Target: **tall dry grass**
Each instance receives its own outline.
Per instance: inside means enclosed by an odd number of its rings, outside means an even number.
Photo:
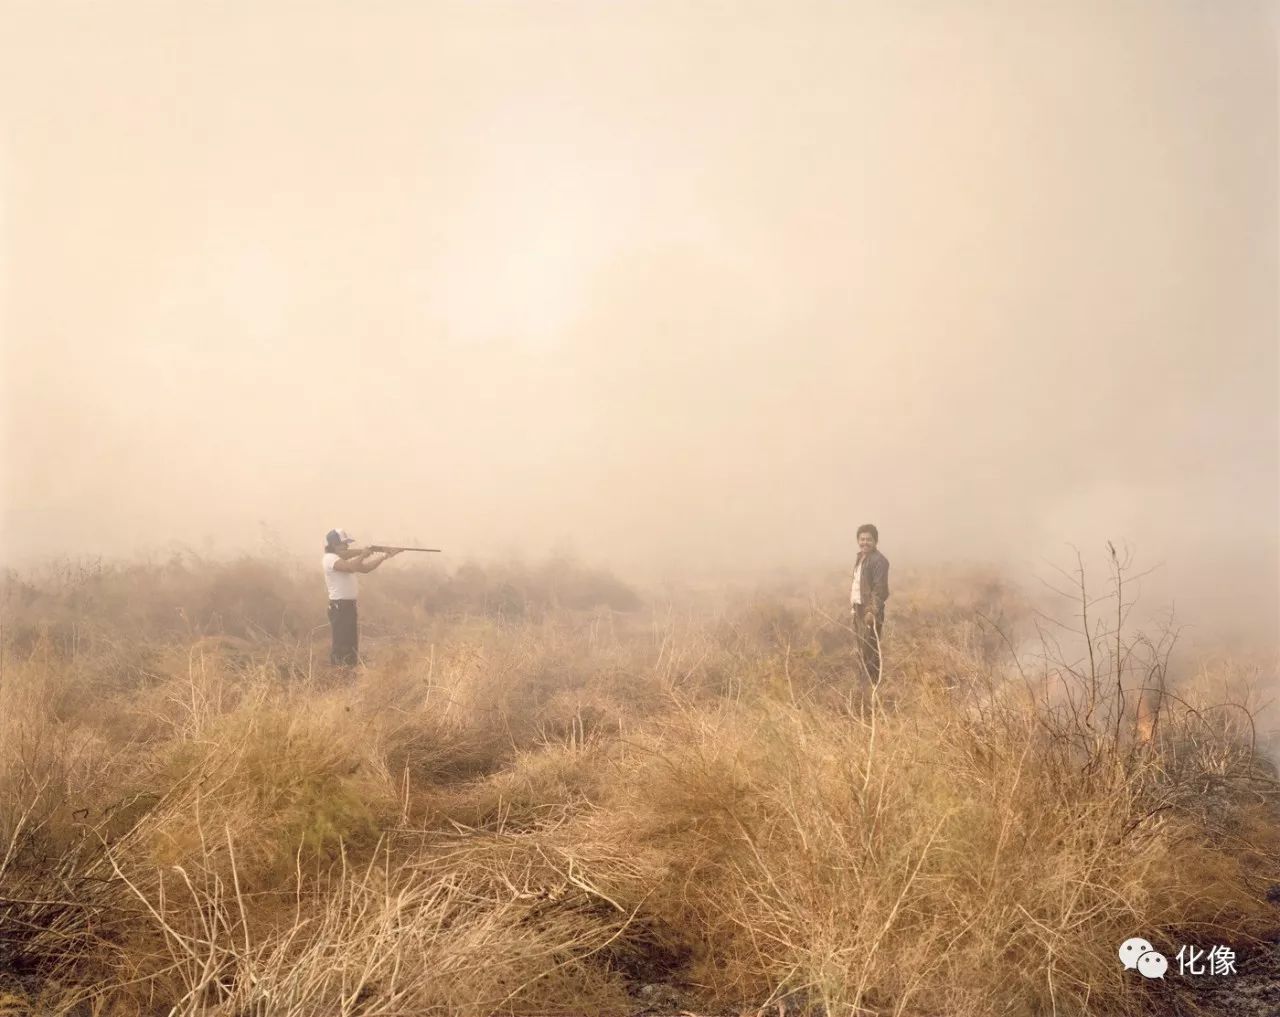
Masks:
[[[642,984],[668,984],[683,1007],[753,1009],[776,1002],[816,1014],[1158,1013],[1176,987],[1124,976],[1114,955],[1120,941],[1139,933],[1161,946],[1219,938],[1243,949],[1278,925],[1266,891],[1279,878],[1275,772],[1255,748],[1250,701],[1225,687],[1226,671],[1179,677],[1168,643],[1081,618],[1084,643],[1041,639],[1039,657],[1012,658],[1034,621],[1026,604],[996,576],[915,577],[893,604],[881,692],[862,696],[836,581],[734,600],[645,603],[615,580],[563,564],[439,579],[403,576],[400,602],[383,589],[387,631],[373,634],[377,663],[348,680],[321,666],[326,631],[310,632],[313,593],[288,571],[252,561],[183,572],[173,565],[8,578],[0,701],[0,962],[14,1012],[310,1015],[628,1012]],[[474,596],[477,587],[514,588],[524,581],[522,598]]]

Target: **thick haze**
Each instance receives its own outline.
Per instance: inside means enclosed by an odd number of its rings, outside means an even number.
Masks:
[[[3,559],[12,564],[55,553],[125,554],[178,541],[223,550],[256,549],[272,533],[291,551],[315,553],[331,525],[380,541],[422,539],[460,556],[569,550],[638,574],[681,568],[709,572],[851,561],[856,524],[874,520],[895,567],[994,557],[1024,573],[1110,538],[1130,541],[1184,616],[1274,639],[1280,580],[1280,404],[1276,7],[1254,2],[842,3],[71,3],[0,2],[0,326],[3,330]]]

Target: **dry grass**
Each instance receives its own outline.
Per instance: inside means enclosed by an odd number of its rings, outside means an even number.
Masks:
[[[607,606],[639,603],[618,581],[565,564],[402,582],[401,596],[368,607],[393,620],[374,636],[378,663],[347,682],[318,666],[325,632],[310,633],[311,591],[283,568],[247,561],[198,576],[172,563],[8,579],[0,708],[0,964],[3,1007],[65,1013],[274,1015],[628,1011],[642,982],[675,984],[687,1006],[755,1009],[773,1000],[832,1014],[952,1015],[1158,1012],[1168,987],[1123,977],[1113,949],[1138,931],[1160,946],[1217,938],[1243,947],[1278,924],[1265,892],[1279,878],[1275,774],[1257,752],[1239,669],[1223,666],[1178,680],[1164,644],[1087,626],[1089,657],[1059,652],[1014,668],[1008,652],[1029,609],[994,576],[923,580],[895,601],[883,698],[860,698],[836,583],[830,601],[798,587],[717,608],[664,602],[621,614]]]

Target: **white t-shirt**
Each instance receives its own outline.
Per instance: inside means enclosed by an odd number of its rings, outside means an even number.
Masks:
[[[861,606],[860,601],[860,579],[862,567],[862,560],[856,561],[853,577],[851,593],[851,606]]]
[[[357,573],[338,571],[334,567],[340,559],[336,553],[328,552],[323,555],[322,563],[328,594],[330,600],[357,600]]]

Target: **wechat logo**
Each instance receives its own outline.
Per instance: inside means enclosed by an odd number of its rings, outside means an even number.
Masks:
[[[1235,951],[1226,945],[1216,945],[1209,949],[1184,945],[1177,952],[1178,974],[1183,977],[1208,975],[1212,977],[1237,975]],[[1164,979],[1170,963],[1164,955],[1156,951],[1150,942],[1140,937],[1133,937],[1122,943],[1118,951],[1119,958],[1125,970],[1135,970],[1148,979]]]
[[[1156,951],[1150,943],[1142,938],[1135,937],[1127,940],[1119,947],[1118,956],[1126,970],[1136,970],[1147,979],[1163,979],[1168,968],[1168,961],[1163,955]]]

